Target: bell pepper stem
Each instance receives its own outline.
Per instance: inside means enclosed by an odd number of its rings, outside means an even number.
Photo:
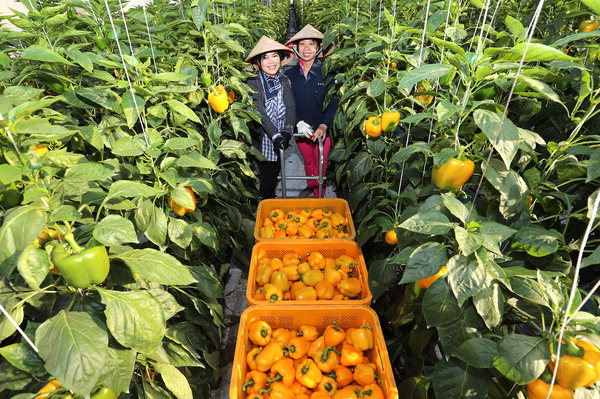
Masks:
[[[72,233],[68,233],[64,235],[65,240],[70,244],[74,251],[74,253],[77,253],[82,251],[83,249],[76,241]]]
[[[567,338],[566,340],[565,347],[566,345],[565,353],[570,356],[579,357],[583,356],[584,352],[583,348],[580,347],[576,345],[570,340],[572,339]]]
[[[242,391],[249,387],[253,387],[255,384],[254,380],[253,379],[249,379],[242,387]]]
[[[281,381],[283,378],[281,374],[279,373],[277,373],[276,377],[271,379],[266,380],[270,383],[278,381]]]

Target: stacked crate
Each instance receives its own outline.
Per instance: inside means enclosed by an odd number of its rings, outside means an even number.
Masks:
[[[345,200],[336,198],[321,198],[317,199],[271,199],[262,201],[258,206],[254,235],[257,242],[252,251],[246,294],[249,306],[242,314],[238,334],[230,387],[230,399],[243,399],[247,397],[242,388],[248,370],[246,356],[251,344],[248,338],[248,327],[256,321],[267,321],[273,329],[282,328],[298,329],[302,325],[313,325],[322,331],[334,322],[343,329],[365,325],[373,326],[374,348],[368,352],[368,361],[376,365],[379,384],[383,391],[386,399],[398,399],[398,394],[379,320],[375,312],[369,307],[372,297],[368,283],[368,272],[362,253],[355,240],[356,232],[348,204]],[[341,300],[309,300],[299,301],[291,299],[272,303],[268,300],[259,300],[254,297],[258,288],[256,276],[260,259],[282,258],[284,254],[295,254],[303,258],[316,250],[325,257],[334,259],[346,254],[357,261],[353,273],[361,281],[361,293],[356,298]],[[347,221],[344,238],[304,239],[265,239],[260,233],[263,221],[276,208],[286,213],[300,209],[314,210],[319,208],[343,215]]]

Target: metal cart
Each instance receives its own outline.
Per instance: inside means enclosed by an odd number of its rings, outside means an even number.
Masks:
[[[287,198],[286,180],[318,180],[318,199],[321,195],[324,182],[323,169],[324,163],[324,159],[323,142],[322,138],[318,138],[319,166],[319,172],[318,176],[286,176],[285,165],[284,150],[280,150],[281,174],[282,198]],[[299,138],[304,136],[305,138],[304,134],[296,133],[291,136]]]

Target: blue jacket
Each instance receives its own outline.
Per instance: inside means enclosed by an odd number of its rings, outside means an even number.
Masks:
[[[316,130],[320,124],[326,124],[329,130],[332,127],[334,116],[338,106],[338,100],[337,96],[333,96],[325,109],[323,109],[325,97],[327,93],[328,88],[325,83],[322,72],[322,65],[320,61],[316,61],[312,66],[306,78],[305,78],[299,65],[294,66],[285,72],[291,83],[292,90],[296,104],[296,122],[303,120],[310,125]]]

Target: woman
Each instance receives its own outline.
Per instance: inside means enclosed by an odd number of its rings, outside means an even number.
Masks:
[[[333,96],[328,105],[324,108],[325,97],[328,90],[322,71],[322,64],[319,57],[324,57],[332,53],[335,47],[332,42],[325,50],[321,45],[324,35],[319,31],[310,25],[307,25],[289,40],[286,45],[291,47],[299,58],[299,64],[286,71],[286,75],[290,79],[294,96],[297,106],[297,123],[298,131],[305,134],[306,138],[296,139],[298,147],[303,157],[307,176],[318,176],[319,168],[319,157],[317,139],[322,137],[324,146],[323,150],[324,154],[323,174],[325,174],[328,156],[331,148],[331,141],[327,134],[327,130],[331,127],[338,104],[337,96]],[[307,180],[307,188],[300,193],[301,197],[310,195],[314,193],[314,197],[323,197],[325,192],[319,193],[317,180]],[[333,79],[332,75],[328,75],[328,79]]]
[[[263,35],[246,59],[258,72],[257,76],[248,79],[247,84],[254,91],[253,99],[258,108],[262,124],[252,127],[253,144],[259,149],[267,160],[258,162],[260,187],[259,192],[261,199],[271,198],[275,197],[275,191],[280,170],[279,150],[288,148],[296,118],[296,108],[289,79],[280,72],[282,66],[291,61],[293,53],[290,49]]]

